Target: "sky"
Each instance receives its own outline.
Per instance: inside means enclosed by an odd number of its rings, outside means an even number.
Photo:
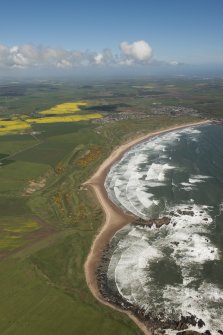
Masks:
[[[215,67],[223,65],[223,22],[222,18],[223,0],[103,0],[65,0],[61,1],[43,0],[34,1],[20,0],[9,0],[1,2],[0,9],[0,72],[33,69],[52,69],[73,71],[84,67],[109,69],[128,68],[135,68],[179,67],[191,65]]]

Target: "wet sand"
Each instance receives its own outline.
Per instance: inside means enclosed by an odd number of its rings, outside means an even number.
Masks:
[[[103,250],[116,232],[124,226],[136,220],[138,218],[132,214],[125,213],[118,207],[110,201],[104,186],[105,179],[112,165],[122,157],[124,153],[128,151],[133,146],[154,136],[162,134],[171,131],[185,128],[191,126],[206,124],[211,122],[208,120],[181,125],[143,135],[131,140],[115,149],[111,154],[101,165],[93,176],[83,184],[83,187],[91,187],[94,191],[101,206],[105,214],[105,221],[100,231],[93,242],[84,267],[87,284],[95,298],[104,304],[109,306],[114,309],[124,312],[138,325],[145,335],[151,335],[152,331],[142,322],[137,319],[131,312],[124,311],[114,305],[109,304],[102,296],[99,291],[97,283],[96,270],[100,262]]]

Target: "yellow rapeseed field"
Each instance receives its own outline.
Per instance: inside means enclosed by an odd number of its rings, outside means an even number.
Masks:
[[[36,124],[45,123],[55,123],[72,122],[85,121],[98,118],[102,118],[103,116],[100,114],[96,113],[94,114],[77,115],[61,116],[57,116],[38,118],[30,118],[26,119],[27,122],[32,123],[38,123]]]
[[[42,124],[53,123],[74,122],[85,121],[98,118],[102,118],[104,116],[98,113],[78,115],[80,114],[71,115],[69,114],[75,113],[79,111],[81,106],[86,106],[88,103],[80,101],[78,102],[70,102],[57,105],[47,110],[42,111],[37,114],[41,114],[41,117],[37,118],[31,118],[27,115],[23,115],[19,117],[19,118],[15,116],[9,119],[0,118],[0,135],[5,135],[22,132],[27,129],[32,130],[32,124]],[[53,116],[47,116],[46,114],[51,115]],[[54,117],[53,114],[57,114]]]
[[[25,130],[26,129],[31,128],[31,127],[28,123],[17,118],[13,118],[10,120],[6,120],[2,118],[0,118],[0,135],[4,135],[14,133]]]
[[[81,102],[71,102],[60,104],[57,105],[49,109],[39,112],[39,114],[44,114],[42,115],[49,114],[59,114],[75,113],[79,111],[81,106],[85,106],[88,104],[85,102],[79,101]]]

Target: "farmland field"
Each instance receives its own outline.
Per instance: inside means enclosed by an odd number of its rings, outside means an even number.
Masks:
[[[221,92],[223,81],[217,80],[204,81],[172,79],[172,80],[148,80],[121,82],[101,82],[81,83],[52,81],[48,82],[6,83],[0,85],[0,254],[0,335],[24,335],[32,334],[57,335],[82,334],[86,335],[141,334],[135,325],[125,316],[99,304],[92,296],[85,282],[83,266],[93,240],[103,221],[103,213],[92,192],[83,190],[80,185],[86,181],[115,147],[131,138],[143,133],[204,118],[221,118],[223,102]],[[183,107],[171,114],[168,106],[179,106]]]

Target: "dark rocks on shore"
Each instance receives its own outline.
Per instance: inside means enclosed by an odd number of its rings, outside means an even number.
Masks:
[[[175,241],[170,243],[173,245],[178,246],[179,244],[180,243]]]
[[[208,330],[204,331],[206,332],[201,333],[196,331],[190,330],[184,330],[186,331],[179,332],[175,335],[201,335],[199,334],[206,335],[211,335],[211,332]]]
[[[183,215],[194,216],[194,213],[189,207],[188,210],[182,210],[178,209],[176,212],[172,211],[169,213],[171,216],[179,216]]]
[[[204,326],[205,326],[205,324],[203,320],[201,319],[199,319],[198,322],[198,327],[201,328]]]
[[[168,217],[165,217],[157,219],[144,220],[140,218],[139,218],[133,223],[136,224],[152,227],[150,226],[155,225],[156,225],[157,228],[161,227],[163,225],[167,225],[169,224],[171,219]]]
[[[189,206],[187,210],[182,210],[178,209],[176,212],[172,211],[169,213],[170,217],[169,216],[165,216],[161,218],[145,220],[141,218],[137,218],[133,223],[133,224],[152,227],[154,225],[158,228],[159,228],[164,225],[168,225],[169,224],[171,220],[171,216],[179,217],[179,216],[183,215],[187,215],[192,217],[194,216],[194,212],[191,209]],[[208,221],[208,217],[203,220]],[[176,223],[172,224],[175,226]]]

